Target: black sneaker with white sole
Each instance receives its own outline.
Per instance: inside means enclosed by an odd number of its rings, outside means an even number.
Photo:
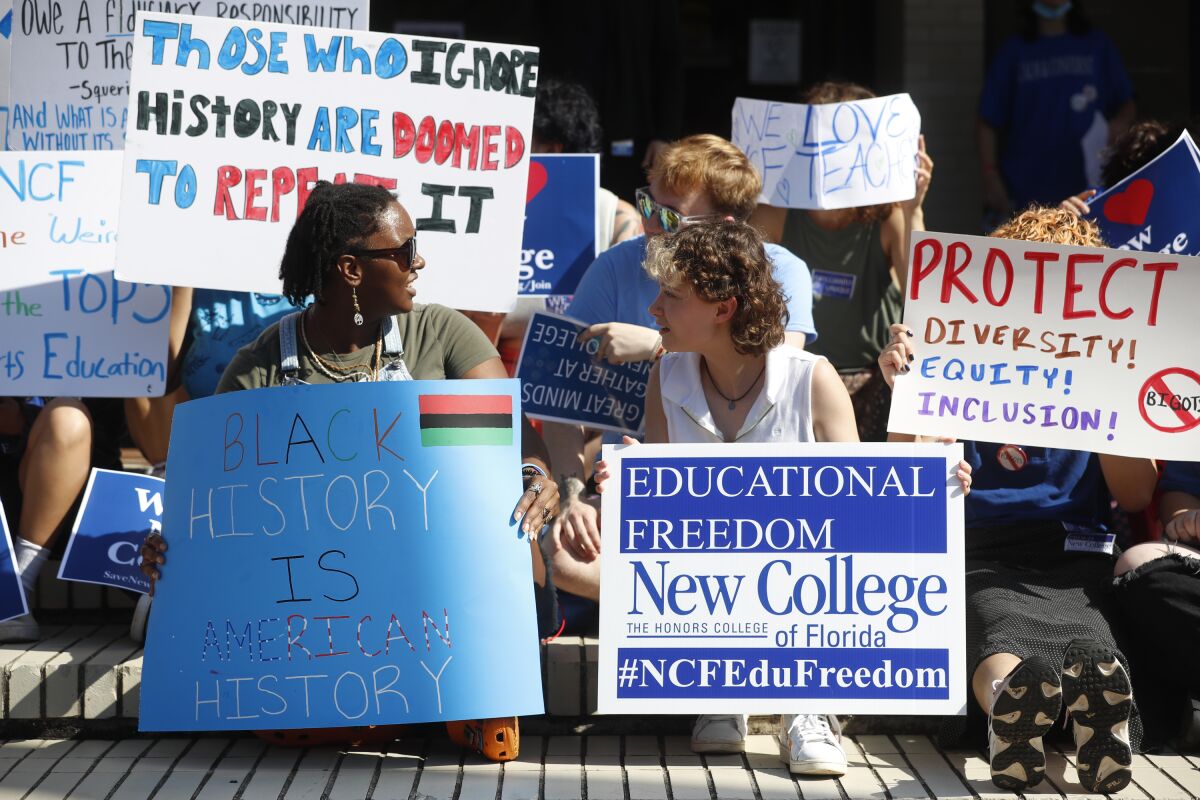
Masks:
[[[1130,782],[1132,774],[1132,753],[1129,736],[1129,722],[1132,706],[1132,692],[1129,677],[1112,648],[1096,641],[1076,640],[1067,647],[1062,674],[1063,698],[1071,718],[1076,748],[1076,767],[1081,785],[1089,792],[1112,794],[1118,792]]]
[[[1042,737],[1054,726],[1061,709],[1061,685],[1057,669],[1041,657],[1035,656],[1023,660],[1013,669],[1000,685],[993,700],[989,722],[989,754],[992,782],[1003,790],[1020,791],[1039,784],[1045,776],[1045,757]]]

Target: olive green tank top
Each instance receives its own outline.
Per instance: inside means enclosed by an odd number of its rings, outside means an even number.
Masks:
[[[900,288],[891,277],[889,261],[882,247],[879,222],[868,225],[853,223],[839,230],[828,230],[818,226],[806,211],[793,209],[787,212],[781,244],[806,262],[813,278],[813,317],[818,337],[807,349],[826,357],[839,372],[857,372],[873,366],[879,354],[889,341],[889,325],[902,320],[902,296]]]

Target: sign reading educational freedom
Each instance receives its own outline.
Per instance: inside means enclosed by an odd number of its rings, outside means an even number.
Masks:
[[[139,570],[139,550],[148,533],[161,531],[164,479],[129,472],[92,468],[58,575],[59,579],[111,586],[144,594],[150,590],[149,580]]]
[[[17,572],[12,540],[3,504],[0,502],[0,531],[3,535],[4,552],[0,554],[0,622],[29,613],[22,585]]]
[[[537,49],[472,42],[154,14],[140,14],[135,32],[118,263],[121,278],[234,290],[279,292],[278,265],[288,233],[317,179],[378,184],[395,191],[420,232],[420,251],[430,267],[421,274],[418,300],[469,309],[508,311],[514,299],[520,257],[538,57]],[[204,241],[206,248],[178,247],[185,241]]]
[[[305,386],[229,393],[187,403],[175,410],[162,529],[171,555],[158,583],[145,654],[140,725],[142,730],[232,730],[353,726],[456,720],[542,713],[540,665],[528,542],[511,518],[520,491],[520,412],[514,379]]]
[[[1200,256],[1200,221],[1194,211],[1196,201],[1200,196],[1200,154],[1186,130],[1173,145],[1153,160],[1108,190],[1089,201],[1092,211],[1089,217],[1100,227],[1104,240],[1112,247],[1126,250]]]
[[[915,193],[915,156],[918,151],[921,121],[919,112],[907,93],[870,99],[818,105],[793,104],[737,98],[732,111],[732,141],[746,154],[764,180],[760,202],[779,207],[811,209],[835,209],[879,204],[911,199]]]
[[[114,277],[118,201],[113,188],[121,181],[121,153],[79,152],[72,153],[0,152],[0,329],[0,396],[64,396],[117,397],[161,395],[165,381],[170,290],[166,286],[121,282]]]
[[[596,198],[599,181],[599,156],[592,154],[536,155],[531,158],[521,261],[519,295],[526,296],[574,295],[581,277],[597,255],[598,226]]]
[[[1002,443],[1035,443],[1048,447],[1174,460],[1200,460],[1200,380],[1193,344],[1200,341],[1200,320],[1194,301],[1200,294],[1200,259],[1176,255],[1078,247],[934,233],[913,234],[904,321],[914,334],[915,362],[896,378],[888,430]]]
[[[13,17],[12,58],[20,67],[12,72],[10,144],[14,149],[41,150],[123,149],[128,114],[130,65],[134,59],[134,34],[138,9],[168,8],[181,13],[250,21],[275,22],[365,30],[369,21],[368,0],[273,0],[269,3],[234,0],[182,0],[164,3],[134,2],[130,0],[20,0]]]
[[[706,445],[676,444],[604,447],[612,481],[604,492],[598,710],[605,713],[804,713],[963,714],[966,695],[962,492],[955,477],[961,445]]]
[[[646,383],[654,362],[644,361],[613,365],[595,358],[599,345],[598,337],[582,343],[578,337],[589,325],[564,317],[538,312],[530,318],[519,359],[517,373],[522,385],[521,397],[522,409],[531,418],[585,425],[589,427],[637,435],[643,427]]]

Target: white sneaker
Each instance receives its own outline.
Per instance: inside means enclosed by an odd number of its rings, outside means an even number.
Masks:
[[[747,734],[747,715],[699,715],[697,719],[691,736],[691,751],[698,753],[740,753],[745,751],[745,742]]]
[[[140,595],[134,611],[130,627],[130,638],[134,641],[140,643],[144,643],[151,606],[153,598],[149,595]]]
[[[40,627],[31,614],[27,614],[0,622],[0,642],[24,642],[37,641],[40,637]]]
[[[840,776],[847,772],[847,758],[840,743],[841,727],[835,715],[810,715],[782,716],[778,739],[781,760],[788,764],[790,773],[798,775],[817,775]]]

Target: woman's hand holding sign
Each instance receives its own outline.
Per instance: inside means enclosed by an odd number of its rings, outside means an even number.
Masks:
[[[153,596],[157,580],[162,576],[156,567],[165,564],[165,553],[167,549],[167,543],[159,533],[151,533],[145,539],[140,549],[141,562],[139,566],[141,571],[150,581],[150,588],[149,595]]]

